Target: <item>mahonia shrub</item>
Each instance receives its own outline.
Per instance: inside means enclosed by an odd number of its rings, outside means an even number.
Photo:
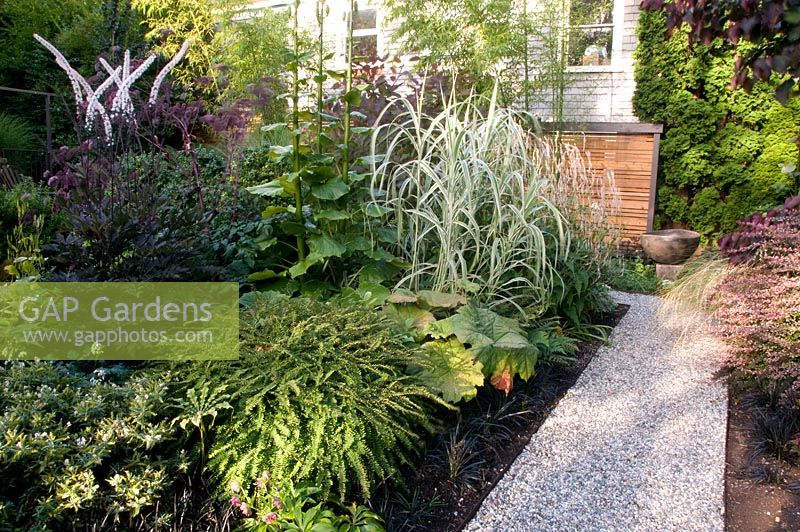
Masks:
[[[159,498],[170,490],[175,476],[187,466],[188,458],[172,446],[175,439],[170,419],[165,413],[168,403],[168,377],[141,373],[130,374],[116,367],[83,372],[72,364],[57,362],[2,362],[0,366],[0,476],[0,527],[4,530],[47,530],[82,529],[91,524],[99,529],[136,528],[144,524],[145,515],[151,514]]]
[[[688,225],[709,240],[736,229],[737,220],[757,210],[771,208],[799,186],[794,175],[781,169],[797,165],[799,152],[795,140],[800,122],[800,100],[794,98],[785,108],[774,97],[774,84],[758,82],[750,93],[731,89],[730,82],[734,72],[734,55],[732,50],[719,40],[707,45],[697,44],[690,49],[686,33],[678,31],[665,42],[663,13],[643,13],[639,19],[635,74],[637,85],[633,100],[634,111],[641,120],[665,124],[665,131],[660,150],[660,171],[658,183],[656,223],[661,226]]]
[[[257,295],[240,315],[240,357],[237,361],[209,363],[192,367],[186,377],[190,386],[196,387],[198,382],[215,384],[230,395],[231,412],[214,426],[208,466],[218,485],[243,484],[268,470],[276,486],[284,482],[308,482],[321,488],[325,494],[335,490],[339,496],[356,492],[368,498],[373,484],[392,474],[416,452],[426,432],[435,430],[428,409],[442,402],[404,372],[414,353],[388,321],[360,304],[338,300],[323,302],[303,298],[293,299],[277,296]]]
[[[772,382],[789,399],[800,391],[800,197],[788,198],[783,209],[776,209],[764,215],[751,216],[741,222],[742,231],[724,237],[720,243],[721,249],[737,267],[731,270],[717,286],[711,298],[724,337],[729,347],[729,364],[744,376],[759,382]]]

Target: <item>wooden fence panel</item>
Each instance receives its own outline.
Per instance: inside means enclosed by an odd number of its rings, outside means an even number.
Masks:
[[[585,124],[578,130],[567,131],[563,137],[565,141],[577,146],[591,162],[594,175],[603,176],[609,171],[613,173],[620,196],[621,205],[620,220],[622,224],[623,246],[638,246],[639,235],[652,229],[655,194],[658,154],[661,126],[649,124],[635,124],[633,128],[626,128],[624,124],[601,124],[594,129],[591,124]]]

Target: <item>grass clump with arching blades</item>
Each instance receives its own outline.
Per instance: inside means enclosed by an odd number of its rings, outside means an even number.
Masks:
[[[371,208],[390,217],[397,227],[396,252],[411,265],[396,286],[413,290],[428,289],[444,292],[469,294],[481,304],[490,308],[511,305],[528,316],[539,316],[546,308],[556,274],[554,265],[564,258],[569,248],[570,232],[564,216],[548,198],[548,177],[531,154],[532,136],[522,125],[529,117],[524,114],[497,106],[497,89],[490,98],[475,96],[460,102],[451,97],[439,114],[432,117],[403,97],[394,101],[405,110],[394,120],[377,128],[373,137],[373,153],[384,153],[385,157],[373,167]]]

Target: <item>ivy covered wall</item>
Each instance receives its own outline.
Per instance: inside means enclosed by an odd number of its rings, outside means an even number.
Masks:
[[[633,100],[634,112],[641,121],[664,123],[665,133],[661,144],[657,198],[656,227],[688,226],[710,239],[735,228],[737,220],[754,211],[769,208],[797,189],[795,174],[786,174],[781,170],[788,164],[798,165],[797,137],[800,132],[800,99],[794,98],[786,108],[775,100],[772,87],[765,83],[758,83],[750,94],[729,88],[733,72],[733,54],[720,41],[708,46],[697,45],[690,51],[686,34],[677,31],[670,40],[664,41],[665,24],[662,13],[642,13],[639,20],[635,73],[637,85]]]

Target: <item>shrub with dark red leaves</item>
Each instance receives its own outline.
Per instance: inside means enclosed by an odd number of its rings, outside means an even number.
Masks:
[[[800,31],[800,0],[642,0],[641,5],[645,11],[665,11],[667,15],[667,29],[670,34],[685,24],[689,27],[689,40],[709,44],[715,39],[722,39],[733,45],[737,50],[736,67],[733,85],[742,87],[749,91],[753,88],[756,80],[768,81],[774,72],[785,78],[776,90],[776,97],[785,105],[792,93],[800,76],[800,43],[797,36]],[[755,45],[738,47],[743,40]]]
[[[755,260],[763,253],[771,253],[782,250],[787,247],[792,248],[800,245],[798,238],[800,234],[800,195],[786,198],[783,208],[774,209],[765,214],[755,213],[739,221],[740,231],[726,235],[719,240],[719,247],[723,254],[727,256],[732,264],[741,264]]]
[[[729,365],[741,374],[755,382],[771,382],[781,390],[788,401],[794,403],[800,388],[800,195],[786,200],[783,208],[773,210],[765,215],[752,215],[741,221],[742,231],[724,237],[719,245],[735,266],[716,288],[712,300],[722,333],[729,347]],[[800,404],[792,404],[796,408],[800,408]]]

